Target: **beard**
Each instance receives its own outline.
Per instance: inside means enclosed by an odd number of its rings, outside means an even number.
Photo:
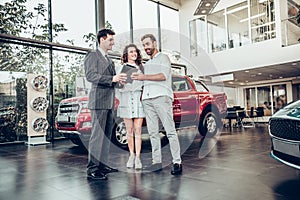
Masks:
[[[145,50],[146,54],[150,56],[153,55],[153,54],[155,50],[155,48],[146,48]]]

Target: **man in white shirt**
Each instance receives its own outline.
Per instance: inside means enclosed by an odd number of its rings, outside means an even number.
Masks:
[[[171,172],[172,175],[177,175],[182,173],[182,168],[179,142],[173,118],[173,109],[172,105],[173,97],[172,83],[171,66],[170,60],[168,56],[158,51],[156,39],[152,34],[146,34],[141,39],[145,52],[152,58],[144,65],[144,74],[133,74],[131,79],[144,81],[144,86],[142,100],[147,123],[147,127],[151,142],[152,150],[152,165],[146,168],[147,170],[154,171],[158,171],[162,169],[161,143],[160,138],[158,121],[160,119],[166,131],[170,146],[172,157],[173,166]]]

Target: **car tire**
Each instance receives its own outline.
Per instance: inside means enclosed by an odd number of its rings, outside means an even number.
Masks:
[[[128,150],[128,143],[126,133],[127,135],[127,133],[124,121],[122,119],[118,118],[117,117],[112,133],[111,140],[114,144],[123,149]]]
[[[221,121],[218,114],[216,113],[218,113],[216,109],[212,108],[213,109],[209,109],[205,110],[200,120],[198,128],[199,132],[201,136],[209,137],[213,137],[218,133],[221,122]]]

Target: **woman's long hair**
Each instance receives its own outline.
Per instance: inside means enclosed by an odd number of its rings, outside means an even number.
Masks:
[[[141,52],[137,47],[135,44],[130,44],[126,46],[125,45],[121,59],[121,63],[123,64],[128,62],[128,49],[131,47],[135,48],[137,53],[137,59],[135,61],[136,65],[140,67],[141,71],[144,72],[144,69],[142,63],[142,59]]]

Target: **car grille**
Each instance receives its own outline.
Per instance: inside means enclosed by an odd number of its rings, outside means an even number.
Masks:
[[[275,136],[279,138],[291,140],[295,140],[300,141],[300,121],[296,120],[285,119],[281,119],[271,118],[269,123],[270,129],[270,133]]]
[[[80,105],[78,104],[60,104],[59,109],[59,113],[63,114],[66,113],[78,113],[80,108]]]
[[[71,127],[75,127],[75,123],[69,123],[67,122],[63,123],[61,122],[57,124],[59,125],[57,126],[61,127],[70,128]]]

